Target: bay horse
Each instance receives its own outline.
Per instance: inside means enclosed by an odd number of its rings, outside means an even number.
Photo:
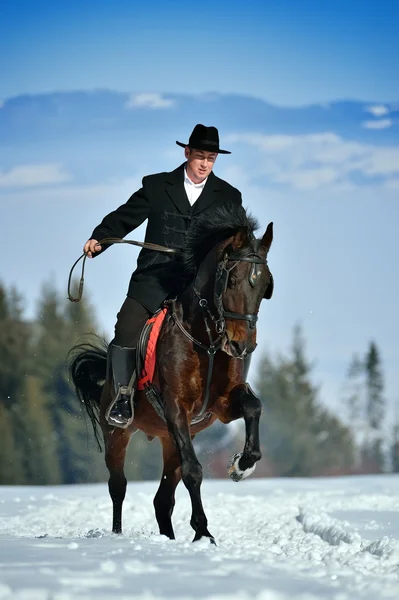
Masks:
[[[153,383],[159,394],[161,410],[157,410],[143,391],[136,390],[133,423],[126,429],[112,427],[106,422],[105,412],[113,397],[112,369],[107,369],[107,349],[77,345],[69,368],[76,391],[91,420],[96,438],[99,442],[98,424],[101,428],[105,449],[105,459],[109,474],[109,491],[113,505],[113,533],[122,533],[122,508],[127,485],[124,469],[125,454],[132,434],[139,429],[150,439],[159,437],[163,452],[163,470],[160,484],[154,499],[155,513],[160,533],[175,540],[171,517],[175,502],[175,489],[182,478],[190,496],[192,505],[191,527],[195,530],[194,542],[206,536],[214,544],[214,538],[209,531],[200,492],[203,475],[193,444],[194,437],[219,419],[224,425],[239,418],[244,418],[246,435],[243,452],[233,456],[228,470],[233,481],[240,481],[252,473],[261,457],[259,435],[259,421],[263,406],[246,381],[246,362],[256,346],[256,324],[262,298],[271,298],[273,291],[273,278],[267,263],[267,257],[273,238],[273,222],[269,224],[262,238],[257,240],[253,232],[258,228],[256,220],[241,207],[225,204],[193,220],[186,237],[186,246],[179,261],[175,261],[187,276],[187,285],[177,298],[168,302],[168,310],[159,334]]]

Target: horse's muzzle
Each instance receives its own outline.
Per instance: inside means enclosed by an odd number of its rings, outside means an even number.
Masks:
[[[232,339],[230,341],[228,334],[226,333],[224,341],[222,342],[221,349],[223,351],[231,357],[236,358],[242,359],[255,350],[257,343],[250,340],[243,340],[239,341]]]

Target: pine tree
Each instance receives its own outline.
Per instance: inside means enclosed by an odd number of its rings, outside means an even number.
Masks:
[[[351,361],[347,376],[345,401],[348,411],[348,421],[356,438],[356,469],[361,472],[382,472],[385,466],[383,426],[385,414],[385,400],[383,395],[384,383],[380,357],[378,349],[375,342],[371,342],[362,360],[355,354]]]
[[[0,483],[28,483],[28,476],[26,465],[28,452],[25,445],[24,431],[19,420],[23,411],[22,405],[28,366],[28,357],[31,338],[31,330],[28,324],[23,320],[22,301],[20,296],[15,289],[8,290],[0,283],[0,405],[2,409],[0,416],[0,438],[3,442],[0,446]]]
[[[346,393],[345,402],[347,410],[349,422],[353,425],[358,424],[362,417],[362,402],[364,391],[364,383],[363,378],[364,368],[364,364],[357,354],[354,354],[352,358],[348,369],[346,387]]]
[[[380,357],[378,349],[375,343],[371,342],[364,361],[366,392],[366,410],[368,429],[368,434],[363,449],[364,463],[377,472],[382,472],[384,468],[383,438],[382,427],[384,419],[385,409],[385,400],[383,395],[384,385],[383,376]]]
[[[368,425],[365,410],[365,398],[366,392],[365,388],[364,373],[365,369],[364,360],[359,357],[358,354],[354,354],[349,365],[344,386],[344,394],[343,398],[345,421],[352,430],[354,437],[354,453],[355,457],[354,466],[355,470],[359,472],[363,469],[362,465],[363,461],[362,449],[368,436]]]
[[[69,304],[63,303],[54,287],[48,284],[44,286],[38,305],[37,320],[28,323],[24,318],[21,297],[14,289],[8,290],[0,284],[0,435],[3,442],[0,446],[0,483],[29,484],[54,484],[104,480],[106,475],[103,456],[96,452],[94,444],[89,448],[89,430],[79,403],[67,379],[66,358],[69,350],[83,333],[94,332],[94,321],[91,317],[92,309],[83,301],[72,309]]]
[[[43,290],[39,305],[38,320],[40,325],[37,337],[36,354],[40,358],[37,374],[42,383],[42,389],[46,402],[46,410],[50,416],[53,436],[56,440],[56,454],[63,483],[72,483],[94,481],[104,478],[103,458],[95,450],[94,444],[90,445],[87,425],[83,411],[69,383],[67,373],[67,355],[72,346],[84,335],[94,333],[94,318],[91,318],[91,310],[83,298],[79,304],[72,305],[67,301],[62,301],[53,286],[46,285]]]
[[[391,453],[391,457],[392,473],[399,473],[399,404],[397,404],[395,413],[395,421],[393,426],[392,435]]]
[[[264,403],[264,412],[261,422],[261,440],[264,445],[265,455],[274,467],[275,473],[281,476],[305,476],[344,472],[351,472],[353,459],[353,445],[350,432],[338,419],[320,406],[318,400],[318,390],[311,380],[311,366],[305,358],[304,340],[300,328],[296,327],[294,331],[291,356],[287,358],[278,358],[274,363],[270,357],[265,356],[262,362],[257,386],[257,390]]]
[[[29,326],[23,321],[22,308],[22,302],[21,298],[13,288],[8,294],[6,290],[0,283],[0,354],[1,358],[0,367],[0,391],[4,403],[8,406],[17,401],[23,380],[26,374],[31,332]]]
[[[0,398],[0,438],[1,442],[0,451],[0,485],[11,485],[26,482],[26,475],[23,466],[23,462],[22,449],[18,446],[14,435],[13,420],[12,415],[9,410],[5,407]]]
[[[379,352],[375,343],[371,342],[370,346],[365,358],[366,381],[367,389],[367,414],[370,427],[376,431],[380,430],[384,417],[385,401],[383,395],[384,384]]]

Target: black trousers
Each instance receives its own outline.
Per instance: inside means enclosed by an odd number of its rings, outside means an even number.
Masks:
[[[133,298],[127,297],[117,315],[117,321],[115,325],[115,336],[112,343],[119,346],[132,348],[136,347],[141,332],[147,319],[153,315],[144,306]]]

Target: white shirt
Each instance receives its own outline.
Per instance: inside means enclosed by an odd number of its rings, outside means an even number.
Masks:
[[[187,196],[191,206],[194,204],[202,192],[207,180],[207,177],[202,183],[196,184],[188,177],[186,169],[184,169],[184,185]]]

